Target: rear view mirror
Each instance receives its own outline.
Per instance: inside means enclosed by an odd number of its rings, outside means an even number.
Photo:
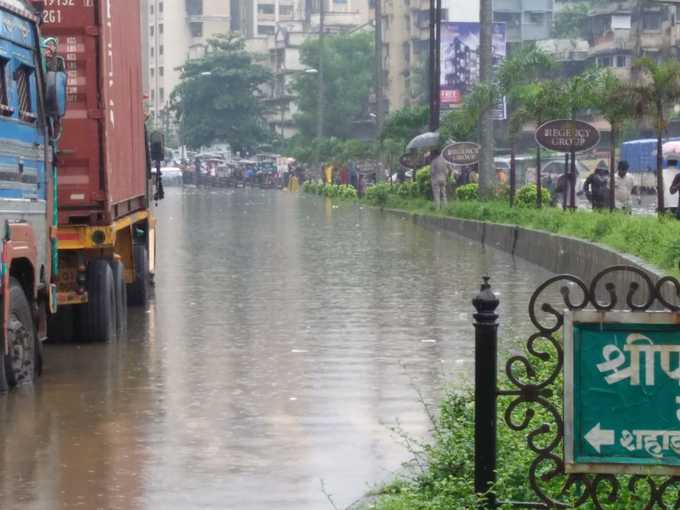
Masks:
[[[67,76],[65,72],[61,71],[48,71],[46,78],[46,112],[48,116],[59,119],[63,118],[66,112],[67,94]]]
[[[157,162],[165,160],[164,134],[159,131],[155,131],[150,134],[150,151],[151,159]]]

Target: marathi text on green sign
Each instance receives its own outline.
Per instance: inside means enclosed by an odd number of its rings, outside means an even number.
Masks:
[[[567,470],[573,472],[601,472],[680,473],[680,326],[677,315],[663,312],[618,313],[576,312],[568,321],[565,335],[565,447]]]

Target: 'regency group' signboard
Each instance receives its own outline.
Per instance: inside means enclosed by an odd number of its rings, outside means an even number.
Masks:
[[[680,315],[668,312],[607,312],[582,311],[569,313],[565,318],[564,359],[565,467],[568,473],[680,474]]]
[[[547,122],[540,126],[536,131],[535,137],[538,144],[547,149],[565,153],[576,152],[583,152],[591,149],[599,144],[600,140],[600,133],[596,128],[585,122],[576,120],[568,120],[555,120]]]
[[[442,151],[443,158],[448,162],[455,165],[468,165],[475,164],[479,162],[481,148],[478,144],[470,142],[459,142],[447,145]]]

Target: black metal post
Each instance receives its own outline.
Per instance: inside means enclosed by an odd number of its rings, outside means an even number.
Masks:
[[[563,210],[567,210],[569,202],[571,183],[570,157],[570,155],[568,152],[565,155],[564,178],[564,185],[562,201],[562,206]]]
[[[577,178],[576,173],[576,153],[572,150],[570,156],[571,160],[570,162],[571,166],[570,177],[571,184],[570,191],[570,207],[572,211],[576,210],[576,190],[575,192]]]
[[[489,277],[484,277],[484,282],[478,295],[473,300],[475,325],[475,490],[477,494],[485,494],[484,509],[496,509],[496,497],[492,490],[496,480],[496,436],[497,417],[496,408],[497,386],[497,344],[498,316],[495,312],[499,304],[499,300],[493,292],[489,283]]]
[[[537,145],[536,150],[536,166],[537,164],[536,173],[536,188],[537,192],[536,203],[536,207],[540,209],[543,205],[542,200],[542,177],[541,173],[542,161],[542,151],[540,145]]]

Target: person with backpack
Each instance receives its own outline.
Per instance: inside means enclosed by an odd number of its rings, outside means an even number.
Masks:
[[[601,210],[608,207],[609,197],[609,170],[607,165],[604,161],[600,161],[595,170],[586,180],[583,187],[587,199],[591,202],[593,210]]]

